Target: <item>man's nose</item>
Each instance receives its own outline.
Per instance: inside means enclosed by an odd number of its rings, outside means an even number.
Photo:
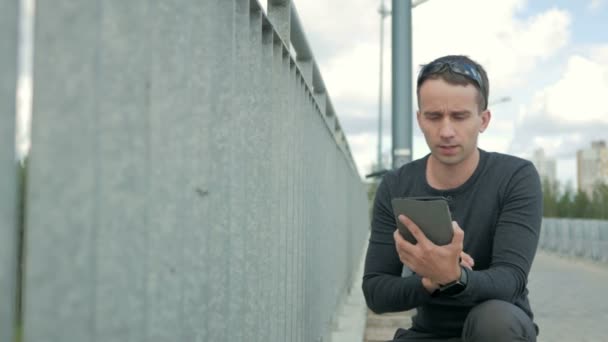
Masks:
[[[440,130],[440,134],[441,138],[445,139],[449,139],[455,136],[455,131],[452,125],[449,121],[446,120],[443,124]]]

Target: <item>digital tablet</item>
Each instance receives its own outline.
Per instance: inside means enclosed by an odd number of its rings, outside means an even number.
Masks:
[[[399,230],[402,236],[408,241],[415,244],[416,240],[407,228],[401,222],[397,217],[402,214],[410,218],[421,230],[426,236],[430,240],[437,245],[444,245],[448,244],[452,241],[453,235],[452,220],[448,204],[446,199],[442,197],[411,197],[409,198],[396,198],[392,199],[392,204],[394,216]]]

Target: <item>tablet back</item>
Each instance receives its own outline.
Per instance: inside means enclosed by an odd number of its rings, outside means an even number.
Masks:
[[[392,199],[392,204],[394,216],[399,230],[402,236],[411,243],[416,243],[415,239],[407,228],[399,221],[398,216],[402,214],[410,218],[420,228],[427,238],[437,245],[445,245],[451,242],[453,235],[452,220],[447,201],[442,197],[413,197],[409,198],[396,198]]]

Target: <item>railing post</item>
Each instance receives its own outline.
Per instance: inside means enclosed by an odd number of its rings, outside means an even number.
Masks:
[[[290,46],[291,26],[291,0],[268,0],[268,15],[271,22],[278,34],[281,39],[287,48],[291,47]]]
[[[17,61],[17,49],[18,1],[0,1],[0,8],[0,299],[0,341],[12,341],[14,337],[16,318],[16,292],[18,262],[16,254],[18,244],[17,213],[18,205],[17,186],[18,182],[17,171],[17,164],[15,160],[15,112]]]

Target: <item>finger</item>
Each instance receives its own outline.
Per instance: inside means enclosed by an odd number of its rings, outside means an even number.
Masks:
[[[461,252],[460,259],[460,265],[469,269],[472,270],[474,263],[472,257],[470,257],[467,253],[463,252]]]
[[[393,234],[395,241],[395,247],[398,254],[399,258],[402,263],[407,265],[409,260],[408,247],[403,245],[405,242],[405,244],[409,244],[401,235],[397,229]]]
[[[400,233],[399,233],[398,229],[394,231],[393,235],[396,246],[398,246],[401,242],[401,240],[404,240]]]
[[[466,261],[466,263],[472,266],[474,266],[475,263],[473,258],[468,254],[463,251],[461,253],[461,257],[463,261]]]
[[[464,236],[464,231],[461,229],[456,221],[452,221],[453,230],[454,234],[453,235],[452,244],[458,246],[458,247],[462,252]]]
[[[473,265],[470,264],[464,260],[463,259],[460,263],[460,265],[469,269],[469,270],[473,270]]]
[[[463,263],[471,267],[475,266],[474,265],[474,261],[472,259],[468,258],[462,258],[461,260],[461,264]]]
[[[431,241],[427,239],[427,238],[417,225],[408,217],[404,215],[399,215],[399,219],[406,227],[412,234],[418,243],[424,243],[422,244],[432,243]]]
[[[409,241],[405,240],[401,234],[398,229],[394,231],[393,235],[395,242],[396,247],[399,253],[400,253],[404,252],[409,254],[414,246],[414,245],[409,242]]]

